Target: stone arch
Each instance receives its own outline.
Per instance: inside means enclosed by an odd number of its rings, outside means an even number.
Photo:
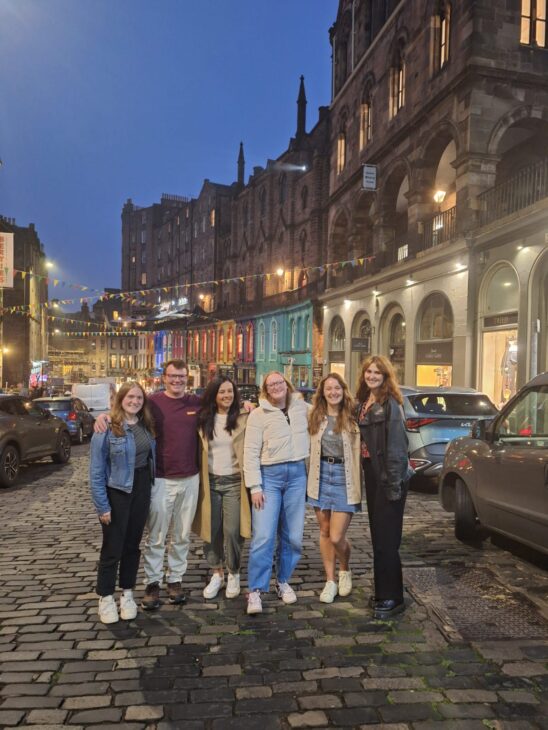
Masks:
[[[548,122],[548,108],[544,107],[534,107],[531,105],[523,105],[510,111],[499,119],[494,126],[489,139],[487,147],[487,153],[493,155],[497,155],[501,141],[506,132],[513,126],[525,120],[534,120]]]
[[[548,156],[548,108],[535,107],[520,107],[520,108],[506,115],[496,124],[489,141],[489,151],[497,158],[495,181],[496,186],[515,176],[521,169],[530,167],[536,164],[543,164]],[[525,180],[521,180],[517,187],[526,198],[529,187],[533,193],[537,183]]]
[[[328,249],[328,263],[334,263],[348,260],[352,257],[352,253],[350,237],[350,216],[345,208],[341,208],[337,213],[332,223]],[[338,266],[328,270],[328,286],[336,286],[348,282],[348,275],[352,268],[348,266],[342,267]]]
[[[385,182],[376,200],[380,217],[380,222],[383,228],[383,246],[385,253],[385,263],[394,263],[397,259],[397,249],[407,244],[409,223],[408,214],[408,193],[410,188],[411,170],[408,160],[400,157],[395,161],[383,175]]]
[[[531,341],[528,347],[531,360],[528,373],[532,376],[548,370],[548,249],[545,248],[539,255],[533,264],[528,281],[529,303],[529,322],[539,321],[540,326],[531,328],[532,332]]]
[[[489,308],[487,298],[489,290],[495,276],[501,271],[505,269],[509,269],[513,277],[515,277],[515,281],[518,288],[517,297],[513,296],[512,301],[517,299],[516,308],[519,306],[519,288],[520,286],[519,275],[515,267],[511,261],[503,259],[498,261],[486,270],[481,280],[478,294],[479,310],[479,314],[483,316],[490,314],[493,310]],[[504,311],[504,309],[512,309],[512,307],[501,307],[500,311]]]
[[[400,383],[404,382],[405,365],[406,355],[406,318],[405,313],[401,305],[396,302],[391,302],[386,305],[381,315],[380,322],[380,348],[382,353],[389,358],[393,365]]]

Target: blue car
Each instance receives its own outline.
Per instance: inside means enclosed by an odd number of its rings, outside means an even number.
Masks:
[[[67,425],[71,438],[76,443],[82,444],[86,437],[91,438],[93,431],[95,421],[94,417],[85,404],[79,398],[68,396],[63,397],[46,397],[35,399],[33,402],[43,409],[64,420]]]

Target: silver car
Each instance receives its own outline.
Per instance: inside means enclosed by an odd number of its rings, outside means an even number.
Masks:
[[[458,438],[449,445],[445,457],[439,485],[439,498],[444,509],[455,513],[455,535],[460,541],[471,542],[481,540],[486,534],[482,528],[499,533],[548,554],[548,372],[536,377],[520,390],[491,422],[477,422],[470,437]]]

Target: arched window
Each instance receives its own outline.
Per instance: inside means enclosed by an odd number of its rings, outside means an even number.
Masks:
[[[233,361],[233,329],[231,325],[228,329],[227,334],[227,360],[231,361],[232,359]]]
[[[337,161],[336,165],[337,173],[338,174],[342,173],[346,164],[346,135],[344,131],[341,131],[337,138]]]
[[[236,336],[236,360],[243,360],[243,353],[244,349],[243,344],[243,328],[240,326],[238,326]]]
[[[218,356],[219,360],[223,360],[224,358],[224,329],[221,328],[219,331],[218,340]]]
[[[305,347],[307,350],[310,349],[311,345],[311,335],[310,318],[308,315],[305,319]]]
[[[359,149],[363,150],[367,144],[372,140],[372,111],[371,90],[368,86],[364,94],[360,108],[359,142]]]
[[[297,323],[295,319],[291,319],[290,326],[290,346],[292,350],[295,350],[297,346]]]
[[[343,321],[340,317],[336,317],[333,321],[331,326],[330,349],[332,351],[344,351],[345,347],[345,329]]]
[[[404,42],[401,38],[395,49],[390,74],[390,118],[395,117],[398,112],[402,109],[405,103],[405,72],[406,74],[404,51]]]
[[[427,386],[444,387],[452,385],[453,352],[453,313],[448,299],[442,293],[435,293],[428,296],[422,304],[417,336],[416,353],[416,385],[421,386]]]
[[[278,326],[277,322],[274,318],[271,323],[271,354],[276,354],[278,349]]]
[[[436,293],[429,296],[424,303],[420,322],[419,333],[419,340],[424,341],[440,339],[447,339],[453,337],[453,317],[450,305],[446,297],[441,294]]]
[[[405,343],[406,335],[405,322],[403,316],[397,312],[391,319],[389,330],[389,358],[396,372],[397,379],[401,383],[404,379],[405,353]]]
[[[485,301],[485,309],[486,313],[496,313],[506,311],[514,311],[519,309],[519,283],[515,272],[510,266],[506,265],[497,269],[491,278],[486,292]]]
[[[259,321],[258,331],[259,335],[258,340],[258,347],[259,355],[264,356],[266,343],[265,340],[265,326],[263,321]]]
[[[246,358],[248,361],[253,359],[254,343],[254,331],[252,323],[248,323],[246,327]]]

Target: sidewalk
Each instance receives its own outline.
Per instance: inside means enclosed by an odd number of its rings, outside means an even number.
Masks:
[[[411,493],[405,518],[403,555],[407,587],[407,611],[392,622],[373,621],[366,606],[370,592],[371,555],[365,513],[355,518],[350,528],[355,589],[350,597],[327,606],[317,600],[323,581],[314,516],[307,512],[305,550],[293,582],[298,594],[298,604],[286,607],[272,593],[265,598],[263,615],[247,617],[244,598],[206,602],[201,595],[207,573],[200,542],[195,540],[185,586],[191,597],[184,608],[164,604],[158,612],[140,612],[136,621],[108,626],[98,623],[93,589],[100,534],[87,493],[87,457],[77,455],[67,467],[38,466],[20,486],[2,492],[0,576],[0,727],[111,727],[201,730],[267,730],[309,727],[415,729],[446,728],[520,730],[548,727],[548,572],[488,542],[479,550],[458,544],[453,537],[450,516],[440,510],[435,495]]]

